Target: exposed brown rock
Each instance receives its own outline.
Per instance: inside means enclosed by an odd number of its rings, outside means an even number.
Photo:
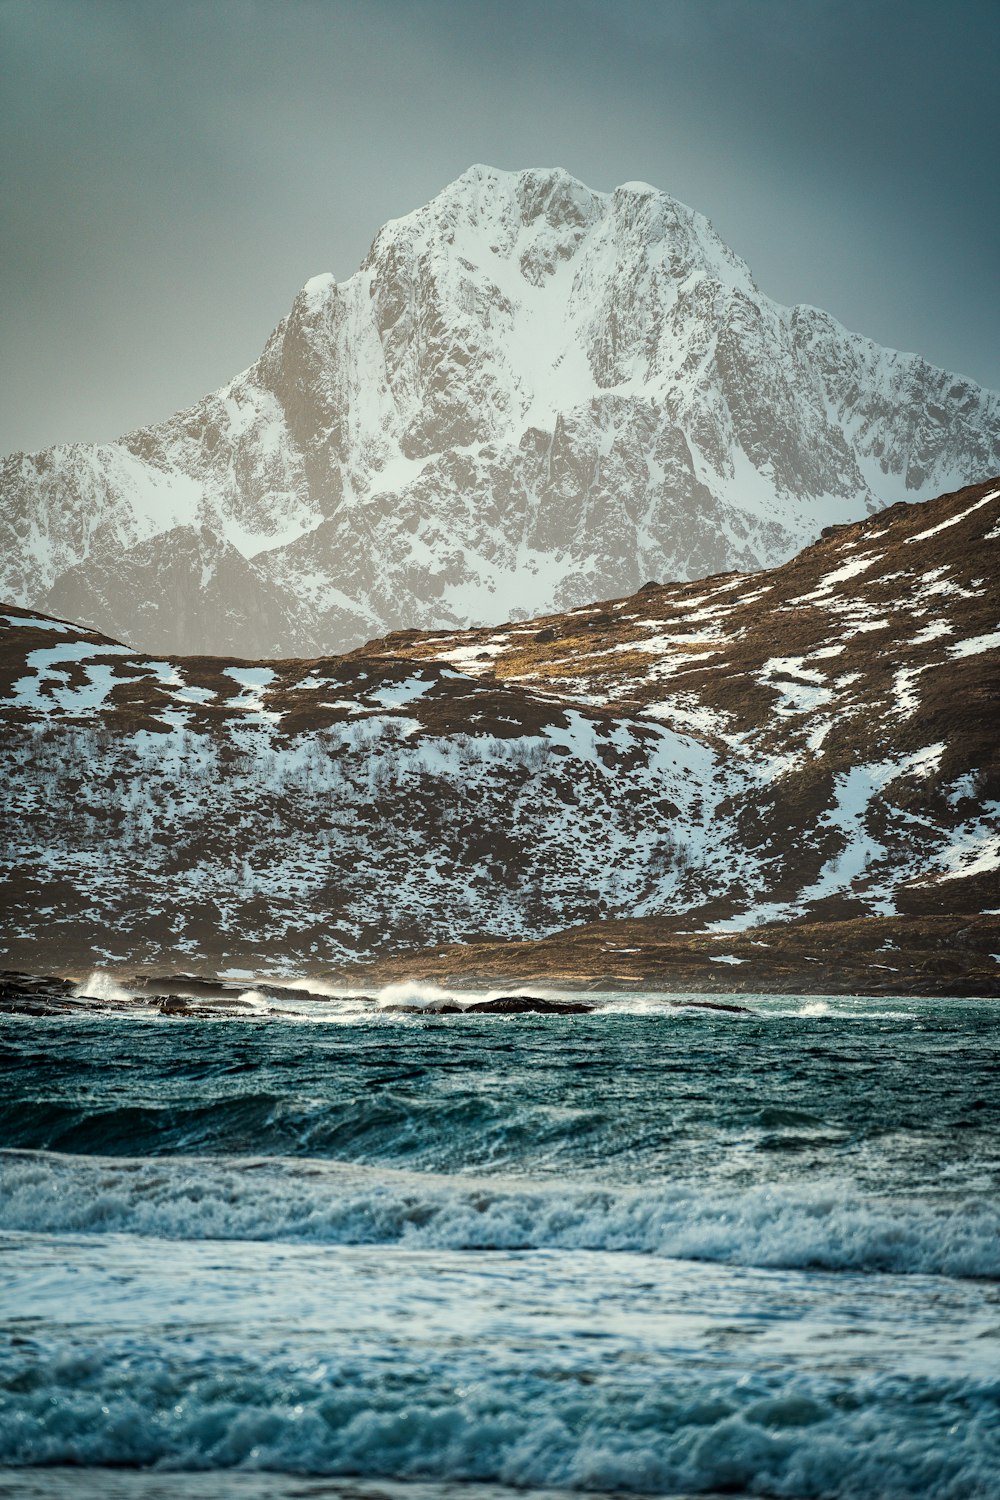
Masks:
[[[347,975],[375,986],[407,979],[470,990],[505,981],[593,991],[631,991],[655,993],[933,996],[1000,997],[1000,914],[856,919],[825,923],[797,922],[758,926],[744,932],[717,934],[677,931],[677,919],[659,918],[599,922],[534,941],[480,943],[401,953]]]

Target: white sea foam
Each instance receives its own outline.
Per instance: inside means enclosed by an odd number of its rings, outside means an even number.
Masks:
[[[418,979],[397,981],[380,987],[312,977],[286,977],[245,969],[231,969],[219,973],[220,984],[244,983],[236,998],[251,1005],[257,1015],[278,1010],[283,1019],[297,1021],[354,1020],[373,1013],[372,1002],[391,1019],[395,1011],[434,1012],[444,1007],[465,1007],[511,995],[529,995],[558,1003],[584,1001],[596,1016],[644,1015],[657,1014],[667,1020],[702,1009],[707,1020],[725,1019],[725,1012],[714,1008],[724,1003],[751,1010],[761,1020],[783,1020],[792,1015],[807,1018],[836,1015],[843,1019],[862,1020],[909,1012],[913,1004],[905,998],[886,1002],[856,996],[798,997],[745,993],[626,991],[592,991],[541,984],[515,982],[476,989],[457,989]],[[128,1000],[150,1001],[152,991],[131,989],[105,970],[95,970],[72,991],[75,997],[115,1004]],[[183,980],[173,985],[166,977],[157,993],[188,992]],[[725,955],[712,961],[733,967],[746,961]],[[150,1006],[141,1002],[134,1014],[147,1018]],[[248,1011],[234,1011],[225,1018],[238,1022]],[[626,947],[612,950],[626,955],[639,950]],[[214,999],[209,993],[203,1002],[210,1007]],[[280,999],[265,991],[281,990]],[[317,998],[330,1004],[316,1005]]]
[[[799,1188],[773,1184],[731,1191],[664,1184],[644,1189],[460,1177],[298,1160],[201,1158],[125,1159],[10,1151],[0,1153],[0,1231],[124,1233],[168,1239],[285,1241],[331,1244],[403,1244],[414,1248],[511,1250],[527,1248],[626,1252],[751,1266],[942,1274],[958,1277],[1000,1278],[1000,1205],[980,1197],[941,1204],[925,1198],[867,1198],[843,1180]]]
[[[380,1005],[387,1008],[404,1006],[431,1010],[444,1004],[456,1003],[460,998],[456,992],[444,989],[436,985],[414,981],[402,981],[385,986],[378,991],[375,997]]]
[[[512,1348],[502,1339],[485,1353],[453,1340],[447,1349],[412,1349],[390,1333],[383,1355],[314,1348],[261,1350],[252,1337],[241,1350],[161,1342],[140,1351],[127,1339],[98,1346],[66,1340],[43,1351],[16,1349],[9,1361],[9,1419],[0,1429],[0,1463],[148,1466],[174,1470],[235,1469],[365,1476],[354,1494],[373,1495],[372,1476],[501,1483],[521,1490],[544,1486],[567,1491],[625,1491],[663,1495],[729,1493],[847,1499],[998,1500],[1000,1461],[993,1382],[965,1374],[933,1379],[853,1371],[834,1379],[783,1366],[741,1373],[715,1361],[678,1370],[656,1349],[652,1369],[630,1360],[628,1342],[614,1347],[621,1360],[617,1380],[602,1377],[594,1345]],[[174,1477],[170,1496],[186,1494],[185,1481]]]
[[[252,1008],[254,1012],[266,1013],[272,1008],[273,1002],[264,994],[255,988],[251,988],[241,992],[238,997],[239,1002]]]

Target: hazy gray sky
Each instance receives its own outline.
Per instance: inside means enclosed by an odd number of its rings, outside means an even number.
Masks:
[[[381,223],[420,205],[474,160],[508,168],[561,164],[597,189],[643,178],[705,212],[773,297],[822,305],[849,326],[1000,388],[1000,209],[996,83],[1000,25],[997,0],[397,0],[0,0],[0,245],[2,256],[0,451],[114,436],[192,402],[249,364],[305,279],[323,270],[350,276]]]

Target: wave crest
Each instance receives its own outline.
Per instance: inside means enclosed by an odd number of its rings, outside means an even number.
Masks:
[[[125,1233],[169,1239],[273,1240],[337,1244],[394,1244],[446,1250],[564,1249],[582,1251],[618,1251],[750,1266],[929,1274],[990,1279],[1000,1278],[1000,1206],[977,1197],[944,1204],[925,1199],[865,1198],[845,1182],[806,1189],[771,1185],[728,1192],[667,1184],[642,1189],[468,1178],[283,1159],[162,1158],[151,1161],[3,1151],[0,1155],[0,1230],[42,1233]]]

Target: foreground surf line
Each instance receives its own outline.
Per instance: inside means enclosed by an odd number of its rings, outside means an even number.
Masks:
[[[162,1240],[279,1242],[332,1246],[397,1245],[416,1250],[615,1252],[752,1267],[1000,1280],[1000,1205],[984,1196],[942,1201],[918,1197],[872,1197],[845,1180],[725,1190],[664,1183],[645,1188],[453,1175],[290,1159],[198,1157],[135,1158],[86,1156],[9,1149],[0,1151],[0,1232],[31,1234],[123,1234]]]

